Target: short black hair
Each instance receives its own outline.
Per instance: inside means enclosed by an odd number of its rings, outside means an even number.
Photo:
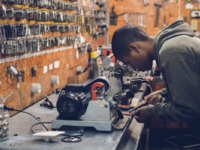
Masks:
[[[128,45],[133,42],[140,41],[147,41],[149,36],[148,34],[138,27],[133,25],[125,25],[127,26],[123,26],[116,30],[114,33],[111,44],[112,44],[112,49],[113,53],[116,58],[116,59],[120,59],[125,56],[129,56],[130,52],[129,48],[128,50]]]

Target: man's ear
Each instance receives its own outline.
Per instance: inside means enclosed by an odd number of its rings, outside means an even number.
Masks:
[[[139,53],[139,49],[137,45],[133,43],[130,43],[128,46],[129,50],[132,50],[138,53]]]

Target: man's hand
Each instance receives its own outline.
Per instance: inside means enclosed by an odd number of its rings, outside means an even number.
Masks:
[[[153,97],[154,99],[156,95],[156,98],[160,98],[159,99],[163,96],[160,95],[164,92],[162,90],[158,90],[158,91],[153,92],[148,95],[144,97],[144,101],[147,102],[147,101],[152,102],[153,105],[153,103],[152,99],[153,101]]]
[[[154,104],[158,103],[162,101],[162,95],[161,97],[162,90],[160,90],[158,91],[153,92],[148,95],[144,97],[144,100],[138,104],[138,105],[133,108],[136,109],[139,107],[150,104],[156,105]]]
[[[144,123],[150,121],[151,118],[147,115],[146,111],[146,107],[148,106],[143,106],[145,107],[142,107],[135,111],[134,116],[136,120],[140,123]]]

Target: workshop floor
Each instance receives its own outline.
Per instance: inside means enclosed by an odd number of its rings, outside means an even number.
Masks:
[[[180,149],[162,140],[164,136],[165,137],[169,137],[177,135],[181,134],[179,133],[181,132],[177,129],[165,129],[164,131],[161,129],[150,129],[150,134],[149,139],[148,150],[176,150],[180,150]],[[147,150],[148,149],[145,149],[146,143],[146,134],[143,134],[141,138],[142,138],[142,149],[145,150]],[[191,149],[190,150],[195,150],[200,150],[200,146],[193,148],[189,148]],[[175,142],[187,143],[187,141],[183,141],[183,138],[182,140],[178,140]],[[195,143],[200,143],[200,140],[198,140],[193,143],[197,144]],[[187,149],[184,150],[189,150]],[[194,141],[193,139],[192,141]]]

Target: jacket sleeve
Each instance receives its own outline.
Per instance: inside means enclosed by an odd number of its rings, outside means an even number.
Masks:
[[[187,60],[177,55],[177,57],[173,57],[168,60],[161,63],[161,68],[165,82],[165,83],[171,102],[165,103],[159,103],[155,105],[148,105],[147,108],[147,114],[150,116],[155,116],[161,119],[167,119],[171,121],[183,123],[190,123],[200,119],[200,75],[197,64],[196,63],[194,59],[189,56]]]

